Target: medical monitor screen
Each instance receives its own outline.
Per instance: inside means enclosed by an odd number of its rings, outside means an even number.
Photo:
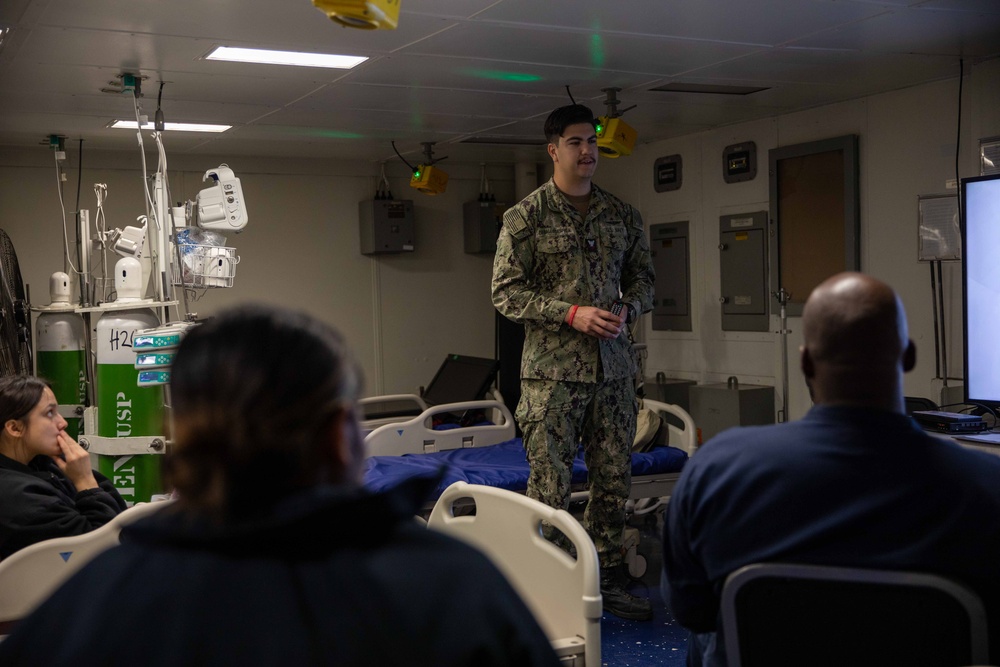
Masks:
[[[965,398],[968,403],[980,403],[994,408],[1000,405],[1000,296],[1000,174],[962,179],[961,187],[961,211],[962,221],[964,345]]]
[[[449,354],[424,393],[423,398],[430,407],[444,404],[477,400],[483,399],[489,388],[494,382],[499,365],[498,360]]]

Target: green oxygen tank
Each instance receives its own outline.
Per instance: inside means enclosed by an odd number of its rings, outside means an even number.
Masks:
[[[115,268],[118,297],[114,303],[121,306],[136,301],[136,308],[109,310],[98,320],[96,327],[96,382],[98,413],[97,434],[104,437],[154,436],[164,432],[163,414],[164,398],[162,386],[139,386],[132,341],[136,331],[159,326],[159,320],[152,310],[141,305],[141,265],[135,258],[120,259]],[[130,455],[98,455],[98,470],[109,478],[127,503],[148,502],[154,494],[162,493],[161,456],[154,454],[134,454]]]
[[[87,398],[86,373],[86,327],[82,316],[74,311],[74,307],[70,302],[70,289],[69,276],[62,272],[56,272],[50,278],[51,305],[40,308],[36,321],[36,375],[49,382],[58,403],[62,405],[85,405]],[[82,410],[75,416],[64,416],[67,421],[67,433],[77,440],[80,436],[82,424]]]

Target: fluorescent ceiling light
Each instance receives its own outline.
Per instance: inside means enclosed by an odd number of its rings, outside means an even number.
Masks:
[[[239,62],[333,68],[344,69],[350,69],[367,60],[368,57],[331,54],[296,52],[220,46],[207,55],[205,59]]]
[[[212,124],[180,123],[167,122],[163,125],[165,131],[213,132],[223,132],[231,128],[231,125]],[[137,129],[138,125],[136,121],[132,120],[116,120],[109,127],[116,129]],[[147,122],[143,124],[142,129],[149,130],[155,130],[153,122]]]

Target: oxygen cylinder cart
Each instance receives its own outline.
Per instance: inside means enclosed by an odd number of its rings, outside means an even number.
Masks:
[[[86,209],[78,210],[78,265],[73,264],[68,248],[63,257],[64,272],[54,285],[51,306],[33,309],[38,315],[37,373],[50,379],[66,420],[78,422],[68,430],[91,455],[91,464],[109,478],[129,505],[150,500],[164,491],[160,462],[169,445],[169,367],[173,357],[170,345],[177,345],[187,325],[198,318],[188,309],[188,292],[211,287],[232,287],[238,257],[234,249],[225,247],[221,233],[240,233],[249,221],[240,181],[226,164],[205,172],[203,179],[212,185],[199,191],[196,201],[180,202],[171,209],[162,136],[159,130],[152,132],[160,157],[156,173],[147,174],[143,157],[145,214],[137,217],[138,226],[108,227],[103,207],[108,185],[94,183],[97,208],[94,226]],[[190,225],[213,232],[198,236],[199,243],[182,248],[174,244],[179,229]],[[178,318],[188,322],[162,327],[170,308],[177,308]],[[56,159],[60,202],[65,173]],[[179,283],[184,305],[182,314],[175,296],[174,283]],[[143,132],[137,134],[140,152],[144,155]],[[63,239],[68,245],[69,233],[64,219]],[[138,101],[132,96],[133,110],[139,115]],[[110,271],[113,254],[121,257]],[[68,297],[78,287],[78,300]],[[145,341],[153,347],[144,349],[138,342]],[[79,413],[84,419],[80,433]]]
[[[153,311],[147,308],[105,312],[96,324],[97,351],[96,376],[98,413],[97,435],[109,438],[129,438],[141,436],[155,436],[163,433],[163,391],[161,387],[138,387],[133,340],[137,331],[157,326],[159,322]],[[102,455],[98,456],[98,469],[111,480],[126,502],[148,502],[153,494],[160,493],[160,458],[154,454]]]
[[[79,440],[97,459],[97,469],[110,479],[124,499],[130,504],[150,501],[153,496],[162,492],[160,456],[167,448],[164,434],[164,393],[162,385],[139,386],[134,347],[137,332],[159,326],[159,319],[150,306],[159,305],[150,300],[139,298],[141,270],[140,262],[132,258],[122,258],[115,267],[118,300],[93,308],[84,308],[79,310],[102,313],[95,327],[96,368],[95,375],[97,406],[85,410],[85,435]]]
[[[70,303],[70,282],[67,273],[57,272],[50,277],[50,305],[31,309],[38,313],[36,320],[36,375],[49,382],[59,405],[59,412],[67,422],[66,432],[75,439],[80,437],[84,407],[87,403],[87,369],[86,328],[83,316],[75,311],[75,306]]]

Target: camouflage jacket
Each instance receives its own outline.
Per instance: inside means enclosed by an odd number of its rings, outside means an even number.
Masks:
[[[564,322],[571,305],[594,306],[607,310],[620,295],[636,315],[652,308],[654,274],[642,219],[636,209],[594,185],[585,220],[550,180],[505,213],[503,227],[499,235],[492,279],[492,300],[500,314],[525,326],[526,339],[522,356],[521,378],[584,382],[597,381],[599,367],[607,380],[632,377],[637,371],[637,356],[625,331],[615,340],[601,340],[574,330]]]

